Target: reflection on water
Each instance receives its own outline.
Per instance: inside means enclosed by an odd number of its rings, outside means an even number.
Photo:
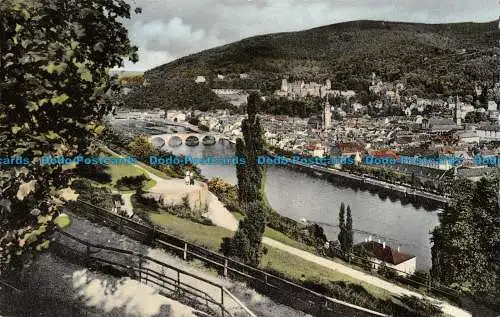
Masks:
[[[380,239],[386,242],[390,247],[400,247],[402,252],[406,252],[417,256],[417,268],[429,268],[431,263],[430,248],[430,231],[439,223],[435,205],[420,205],[408,200],[402,200],[389,193],[374,189],[367,189],[357,185],[341,183],[337,181],[333,183],[325,179],[311,176],[305,173],[286,168],[270,167],[267,172],[266,191],[269,201],[274,209],[281,214],[296,220],[303,218],[321,224],[330,239],[337,239],[338,229],[338,213],[341,202],[351,206],[356,241],[361,241],[371,235],[374,240]],[[205,146],[189,147],[184,145],[170,150],[175,154],[190,155],[196,157],[219,156],[234,156],[234,145],[226,143],[218,143],[211,146]],[[200,169],[206,178],[220,177],[233,184],[237,183],[235,170],[234,166],[209,165],[201,165]]]

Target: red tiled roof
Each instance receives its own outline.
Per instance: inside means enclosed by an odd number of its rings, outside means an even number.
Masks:
[[[364,150],[363,146],[353,143],[341,143],[337,145],[339,146],[338,147],[342,153],[346,153],[361,152]]]
[[[376,258],[382,261],[393,265],[397,265],[415,257],[410,255],[400,252],[394,250],[388,246],[383,247],[383,244],[373,241],[369,242],[365,242],[358,245],[365,248],[365,250],[372,254]]]
[[[399,156],[395,151],[389,150],[385,151],[382,150],[378,151],[374,151],[369,154],[375,157],[388,157],[396,159],[400,158],[399,157]]]

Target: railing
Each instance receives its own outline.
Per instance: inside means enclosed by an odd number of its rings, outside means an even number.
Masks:
[[[206,306],[208,311],[215,313],[219,311],[221,316],[234,316],[225,306],[227,297],[238,306],[239,310],[244,312],[245,316],[256,317],[249,309],[223,286],[196,275],[170,265],[145,255],[132,251],[96,244],[83,240],[68,233],[59,230],[58,233],[85,246],[85,252],[80,252],[88,264],[100,264],[119,268],[127,272],[129,276],[141,282],[154,284],[158,288],[162,294],[174,298],[178,298],[184,301],[189,298],[191,303]],[[195,279],[197,283],[202,282],[203,286],[213,289],[212,295],[183,281],[183,277]],[[79,253],[79,252],[63,243],[58,239],[57,246],[73,253]],[[125,255],[127,264],[122,263],[113,259],[118,255]],[[94,256],[94,254],[105,253],[100,251],[108,251],[106,258]],[[216,293],[220,296],[216,299],[212,296]],[[150,268],[155,265],[161,270]]]
[[[117,231],[149,244],[158,245],[177,254],[185,260],[197,259],[218,270],[221,275],[246,282],[256,289],[275,298],[281,303],[317,316],[354,316],[358,317],[373,316],[389,316],[384,314],[377,312],[323,295],[292,282],[234,260],[202,247],[190,243],[180,238],[157,229],[153,226],[143,224],[131,219],[120,216],[82,200],[78,199],[79,203],[89,206],[92,214],[100,220]],[[87,217],[92,216],[86,213]]]

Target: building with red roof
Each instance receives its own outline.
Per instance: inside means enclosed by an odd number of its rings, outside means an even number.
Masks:
[[[416,257],[399,251],[399,249],[395,250],[383,243],[372,241],[368,241],[356,245],[356,248],[362,248],[370,255],[370,260],[374,263],[373,266],[374,269],[378,269],[380,265],[384,262],[387,267],[395,269],[399,275],[414,274],[416,270]]]

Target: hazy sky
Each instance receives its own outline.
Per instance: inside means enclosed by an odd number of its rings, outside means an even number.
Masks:
[[[472,21],[481,22],[497,19],[500,13],[500,2],[496,0],[129,0],[134,2],[143,10],[141,15],[135,15],[127,24],[132,42],[140,48],[140,61],[136,65],[127,63],[125,68],[131,70],[145,70],[171,61],[177,58],[206,49],[233,42],[250,36],[269,33],[300,30],[346,21],[364,19],[435,23]]]

